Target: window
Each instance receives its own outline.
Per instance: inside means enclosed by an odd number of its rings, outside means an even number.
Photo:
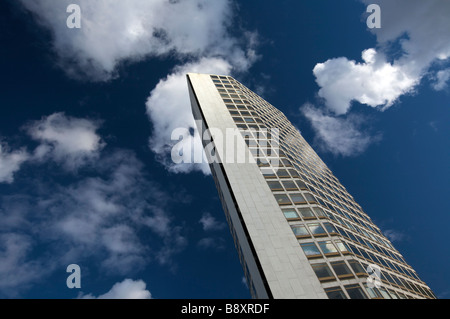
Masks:
[[[362,289],[358,284],[353,284],[355,285],[347,285],[343,287],[346,289],[346,290],[351,299],[367,299],[367,298]]]
[[[339,255],[338,251],[337,250],[331,241],[323,241],[318,243],[323,253],[328,256],[331,255]]]
[[[306,202],[303,196],[299,193],[295,193],[293,194],[289,194],[289,195],[294,203],[297,204],[306,204]]]
[[[278,191],[283,190],[282,186],[281,185],[278,181],[269,181],[267,182],[269,186],[272,191]]]
[[[340,240],[335,240],[335,243],[338,248],[339,251],[344,254],[349,254],[349,250],[346,244]]]
[[[331,224],[327,222],[326,222],[323,224],[325,228],[328,232],[328,233],[333,234],[337,234],[337,232],[334,226]],[[316,212],[317,213],[316,209],[314,207],[314,209]]]
[[[390,295],[388,293],[385,288],[381,287],[379,287],[378,290],[384,299],[392,299]]]
[[[297,213],[294,209],[284,209],[282,210],[284,215],[286,219],[298,219],[299,217]]]
[[[311,203],[315,203],[316,201],[313,195],[309,193],[305,193],[305,197],[308,202]]]
[[[312,267],[320,282],[332,281],[336,280],[335,276],[334,276],[329,267],[326,263],[322,263],[318,264],[313,264]]]
[[[305,219],[315,219],[315,217],[311,209],[309,208],[300,208],[299,211],[300,211],[300,215]]]
[[[348,261],[348,262],[350,266],[357,276],[365,276],[367,275],[364,269],[358,261],[354,260],[353,260]]]
[[[288,166],[292,166],[290,162],[291,161],[287,161],[289,160],[283,158],[282,160],[281,158],[281,163],[282,161],[283,165]]]
[[[305,226],[301,225],[300,225],[291,226],[291,227],[295,235],[299,238],[311,237]]]
[[[327,235],[325,231],[322,226],[318,223],[312,223],[307,225],[311,233],[315,236],[325,236]]]
[[[325,218],[326,216],[324,212],[321,208],[317,207],[314,207],[313,209],[316,214],[319,218]]]
[[[262,158],[258,158],[257,161],[258,166],[269,166],[269,162],[266,159]],[[259,151],[259,155],[261,155],[262,151],[260,149]],[[274,177],[275,177],[274,173],[273,176]],[[264,172],[263,174],[265,175]]]
[[[306,185],[303,181],[297,180],[296,182],[299,188],[302,189],[306,189]]]
[[[283,185],[286,189],[287,190],[296,190],[297,188],[296,184],[292,181],[282,181]]]
[[[338,278],[343,279],[350,278],[354,277],[350,269],[345,262],[346,261],[338,261],[334,262],[331,262],[331,265]]]
[[[398,295],[393,290],[387,289],[388,292],[392,299],[399,299]]]
[[[281,169],[280,168],[277,172],[278,177],[283,178],[289,178],[290,176],[287,171],[288,170]]]
[[[333,287],[329,288],[326,288],[325,291],[329,299],[347,299],[346,295],[345,294],[340,287]]]
[[[266,168],[261,168],[261,171],[265,178],[272,178],[276,177],[276,176],[272,169]]]
[[[283,194],[275,194],[274,196],[279,205],[290,205],[291,203],[287,195]]]
[[[319,250],[315,244],[316,243],[302,243],[301,246],[307,258],[313,258],[322,257],[322,256]]]
[[[368,286],[365,282],[364,287],[370,299],[380,299],[381,297],[380,293],[379,293],[377,288],[373,287],[373,288],[368,287]]]
[[[289,171],[292,176],[292,177],[297,178],[299,177],[299,175],[295,170],[291,169],[289,169]]]

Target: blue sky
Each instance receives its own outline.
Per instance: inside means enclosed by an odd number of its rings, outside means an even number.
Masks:
[[[170,159],[172,129],[193,126],[185,77],[186,72],[230,74],[284,112],[376,224],[380,227],[438,297],[450,298],[448,239],[450,175],[450,87],[450,4],[444,0],[365,1],[253,1],[70,0],[2,1],[0,5],[0,69],[2,75],[0,133],[0,298],[95,298],[99,297],[172,298],[250,298],[211,175],[205,164],[174,164]],[[70,289],[66,285],[66,266],[77,263],[81,268],[81,289]],[[381,5],[381,29],[368,29],[366,7],[372,3]],[[81,29],[67,29],[67,6],[73,2],[81,7]]]

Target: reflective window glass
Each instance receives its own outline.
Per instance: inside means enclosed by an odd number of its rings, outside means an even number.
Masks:
[[[291,227],[293,231],[296,236],[300,236],[305,237],[310,236],[310,235],[307,230],[305,226],[301,225],[294,225],[296,226],[291,226]]]
[[[315,243],[302,243],[301,246],[304,252],[307,257],[312,257],[321,256],[321,254]]]
[[[325,231],[322,226],[318,223],[315,223],[311,224],[307,224],[308,227],[310,231],[313,235],[320,236],[327,235]]]
[[[331,241],[323,241],[318,243],[321,249],[324,254],[338,254],[338,252],[334,245],[333,245]]]

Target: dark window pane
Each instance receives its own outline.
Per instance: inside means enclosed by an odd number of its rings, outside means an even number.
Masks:
[[[296,184],[292,181],[284,181],[282,182],[284,187],[288,190],[297,189],[297,188]]]
[[[289,195],[294,203],[297,204],[299,204],[306,203],[306,202],[303,196],[299,193],[294,193],[296,194],[289,194]]]
[[[279,205],[287,205],[291,204],[291,203],[288,197],[284,194],[274,194],[275,198],[277,201]]]
[[[297,180],[296,182],[299,188],[302,189],[306,189],[306,185],[303,181]]]
[[[325,291],[329,299],[347,299],[346,295],[344,293],[340,287],[334,287],[330,288],[326,288]]]
[[[269,181],[268,184],[271,190],[283,190],[283,189],[280,183],[276,181]]]
[[[316,201],[314,197],[314,196],[309,193],[305,193],[305,197],[308,202],[312,203],[316,202]]]
[[[277,172],[277,175],[281,178],[289,178],[290,176],[287,171],[283,169],[279,169]]]
[[[356,284],[357,285],[350,285],[344,286],[347,292],[351,299],[367,299],[366,295],[365,295],[360,286]]]
[[[359,262],[354,260],[350,260],[349,263],[351,267],[356,274],[364,274],[366,273],[364,269]]]
[[[320,281],[324,281],[335,280],[335,278],[333,274],[330,269],[326,263],[319,263],[321,264],[316,264],[312,265],[312,267],[317,276]]]
[[[331,262],[331,265],[334,271],[338,277],[353,277],[353,275],[350,269],[346,264],[344,261],[339,261],[335,262]]]

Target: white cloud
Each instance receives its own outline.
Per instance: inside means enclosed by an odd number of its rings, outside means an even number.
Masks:
[[[99,152],[104,146],[104,144],[96,132],[98,128],[98,123],[89,120],[70,117],[62,113],[55,113],[38,121],[33,122],[26,126],[26,130],[31,137],[41,143],[34,151],[33,159],[40,161],[46,160],[50,158],[55,161],[62,164],[67,169],[72,170],[77,168],[98,158]]]
[[[418,83],[419,79],[416,75],[410,74],[407,69],[386,62],[385,58],[374,49],[368,49],[362,53],[364,63],[359,63],[342,58],[332,59],[316,65],[313,72],[316,77],[316,82],[321,88],[318,93],[320,97],[324,98],[329,109],[338,115],[347,113],[353,100],[373,107],[382,106],[390,106],[402,95],[413,90],[414,86]]]
[[[434,80],[435,80],[432,86],[434,90],[439,91],[443,90],[446,88],[447,88],[449,80],[450,80],[450,68],[447,69],[438,71],[435,76]]]
[[[110,290],[104,294],[100,295],[96,297],[91,294],[85,295],[81,294],[77,297],[80,299],[151,299],[152,296],[149,290],[147,290],[145,281],[140,280],[136,280],[126,279],[121,282],[114,284]]]
[[[204,231],[212,231],[224,229],[226,225],[224,223],[217,221],[217,219],[209,213],[204,213],[199,221],[200,225],[201,224]]]
[[[148,116],[153,124],[153,132],[150,138],[150,147],[157,155],[159,160],[169,170],[176,173],[188,173],[194,171],[200,171],[206,174],[210,174],[210,169],[205,159],[200,163],[183,163],[177,164],[172,161],[171,156],[172,147],[179,141],[172,141],[171,138],[173,130],[179,128],[193,129],[194,135],[183,139],[181,143],[187,148],[191,147],[193,153],[183,154],[188,157],[194,156],[200,159],[203,155],[203,148],[192,113],[187,83],[186,74],[190,72],[206,73],[229,74],[232,69],[231,64],[225,60],[220,58],[203,58],[196,62],[188,63],[182,66],[176,67],[170,75],[160,81],[150,94],[146,104]],[[195,156],[194,152],[199,152]],[[185,162],[194,162],[188,160]]]
[[[201,0],[179,1],[155,0],[130,0],[126,1],[116,0],[62,0],[58,1],[48,0],[37,0],[33,1],[21,0],[22,4],[36,15],[38,21],[53,32],[53,46],[60,59],[60,64],[69,75],[86,77],[92,80],[107,80],[114,76],[120,63],[127,60],[137,61],[147,57],[171,55],[178,57],[196,57],[217,55],[226,52],[241,68],[245,68],[249,58],[256,58],[256,52],[249,47],[245,52],[239,48],[239,41],[229,36],[226,29],[232,24],[231,0],[217,0],[213,1]],[[66,20],[69,15],[66,11],[67,6],[73,2],[81,7],[81,29],[70,29],[66,27]],[[251,34],[247,34],[248,43],[255,39]]]
[[[315,143],[318,147],[324,151],[329,151],[335,155],[348,156],[355,156],[365,151],[370,144],[380,139],[379,135],[372,136],[367,132],[363,132],[361,128],[364,123],[364,119],[359,116],[353,115],[345,117],[337,117],[327,114],[322,110],[316,108],[310,104],[305,104],[300,110],[305,117],[309,120],[316,134]]]
[[[426,2],[419,0],[401,0],[397,1],[381,0],[361,0],[366,4],[376,3],[380,5],[382,12],[382,28],[370,30],[377,36],[378,49],[371,49],[363,51],[363,62],[359,63],[343,58],[331,59],[323,63],[318,63],[314,69],[317,83],[320,87],[319,95],[324,98],[329,109],[338,114],[345,114],[349,109],[353,100],[373,107],[380,106],[389,107],[402,95],[413,91],[434,62],[446,60],[450,57],[450,21],[448,17],[450,13],[450,2],[441,0],[431,0]],[[389,52],[396,42],[401,46],[402,53],[391,62],[384,52]]]
[[[18,171],[23,163],[29,158],[29,154],[23,149],[12,151],[9,148],[8,144],[0,142],[0,183],[12,183],[14,179],[14,173]]]

